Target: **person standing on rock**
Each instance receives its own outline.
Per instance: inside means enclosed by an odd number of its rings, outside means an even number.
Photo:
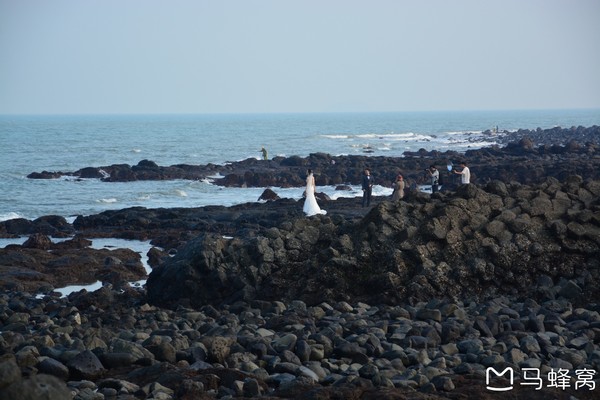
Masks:
[[[260,152],[262,153],[263,159],[264,160],[268,160],[268,153],[264,146],[262,147]]]
[[[362,188],[363,192],[362,207],[370,206],[371,197],[372,193],[373,182],[373,178],[370,173],[370,169],[365,169],[362,179]]]
[[[455,169],[454,173],[457,174],[461,175],[461,184],[470,184],[470,170],[467,165],[467,163],[463,161],[463,162],[459,163],[462,168],[462,170],[460,171],[456,171]]]
[[[403,198],[404,196],[405,183],[402,175],[398,175],[396,178],[395,182],[393,184],[392,202],[397,202]]]
[[[316,189],[314,176],[312,170],[308,168],[307,173],[305,195],[305,200],[303,208],[303,212],[308,216],[312,216],[318,214],[326,214],[326,210],[321,210],[316,200],[315,195]]]
[[[436,165],[432,165],[426,170],[429,174],[431,179],[431,182],[432,194],[437,192],[438,191],[439,179],[439,172],[435,166]]]

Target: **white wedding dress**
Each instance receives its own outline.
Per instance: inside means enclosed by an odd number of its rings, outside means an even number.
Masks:
[[[315,193],[314,178],[312,174],[307,177],[307,183],[305,192],[306,196],[303,208],[304,213],[308,216],[312,216],[318,214],[326,214],[326,211],[321,209],[320,208],[316,200],[314,193]]]

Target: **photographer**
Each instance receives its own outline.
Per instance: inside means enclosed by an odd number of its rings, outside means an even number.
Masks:
[[[462,170],[460,171],[454,171],[455,174],[457,174],[461,175],[461,184],[465,185],[466,184],[470,184],[470,170],[468,166],[467,167],[467,162],[464,161],[459,164],[462,168]]]
[[[431,165],[428,169],[424,170],[430,175],[431,180],[432,194],[438,192],[439,186],[439,172],[435,166],[436,165]]]

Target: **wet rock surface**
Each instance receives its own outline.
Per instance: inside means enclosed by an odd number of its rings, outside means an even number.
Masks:
[[[25,290],[34,292],[72,285],[89,284],[99,281],[106,283],[119,284],[123,282],[140,280],[146,276],[146,271],[142,264],[140,255],[135,251],[128,249],[94,249],[87,247],[92,243],[85,239],[77,238],[57,243],[53,243],[48,236],[39,233],[31,235],[22,245],[10,245],[0,249],[0,289]]]

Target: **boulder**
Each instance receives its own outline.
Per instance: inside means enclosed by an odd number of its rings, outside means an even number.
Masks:
[[[259,201],[262,200],[270,201],[279,199],[280,197],[272,190],[267,188],[267,190],[266,188],[258,199]]]

